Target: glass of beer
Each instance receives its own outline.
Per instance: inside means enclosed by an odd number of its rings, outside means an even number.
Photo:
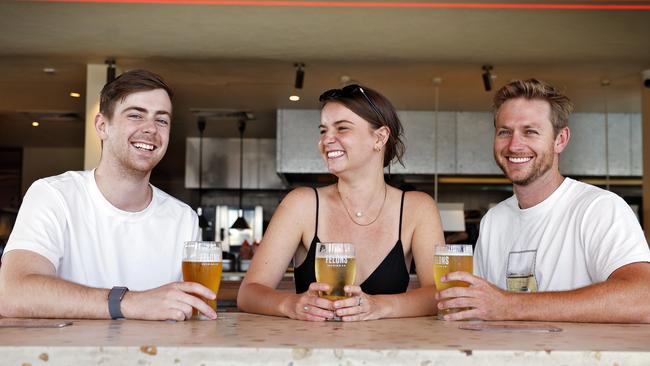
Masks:
[[[182,264],[183,280],[187,282],[194,282],[199,283],[216,293],[218,293],[221,280],[222,268],[222,250],[219,242],[209,241],[189,241],[184,244],[183,253],[183,260]],[[192,319],[209,319],[197,311],[197,309],[193,309]],[[216,300],[202,299],[216,311],[217,309],[217,304]]]
[[[448,244],[434,247],[434,258],[433,273],[437,291],[441,291],[453,287],[467,287],[470,285],[463,281],[459,281],[441,282],[443,276],[452,272],[461,271],[473,273],[473,252],[472,245],[466,244]],[[468,309],[469,308],[459,308],[455,309],[438,309],[438,313],[437,318],[442,320],[444,315]]]
[[[319,296],[333,301],[348,298],[344,290],[345,285],[353,285],[356,274],[355,251],[353,244],[348,243],[317,243],[316,252],[315,274],[317,282],[327,284],[331,287],[329,291],[320,291]]]

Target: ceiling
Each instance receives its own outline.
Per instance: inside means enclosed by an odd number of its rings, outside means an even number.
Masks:
[[[604,111],[605,100],[610,111],[640,112],[641,70],[650,69],[650,1],[569,0],[565,1],[469,1],[465,3],[416,2],[306,1],[102,1],[76,1],[7,1],[0,3],[0,133],[0,146],[83,146],[83,122],[45,121],[36,129],[25,111],[66,111],[84,116],[85,65],[114,57],[120,69],[146,68],[161,74],[175,90],[175,116],[170,153],[174,169],[184,165],[184,137],[197,135],[194,116],[188,111],[192,108],[222,108],[251,110],[258,119],[248,124],[247,137],[275,137],[275,109],[280,108],[318,108],[317,97],[323,90],[339,86],[344,77],[367,84],[386,94],[400,110],[434,110],[433,77],[440,77],[440,110],[489,110],[491,93],[482,90],[481,65],[493,64],[496,88],[513,78],[539,77],[561,87],[575,102],[578,111]],[[298,61],[307,63],[304,88],[299,102],[290,102],[287,97],[293,92],[294,64]],[[236,137],[236,122],[210,120],[206,132],[206,136]],[[634,6],[640,10],[593,8]],[[69,91],[80,91],[82,98],[70,98]],[[603,78],[612,81],[609,87],[600,86]],[[43,73],[45,66],[57,70],[52,74]],[[580,9],[552,9],[570,6]]]

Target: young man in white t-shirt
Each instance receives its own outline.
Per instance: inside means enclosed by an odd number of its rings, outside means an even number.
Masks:
[[[559,156],[569,142],[568,119],[573,107],[569,99],[544,82],[532,79],[512,81],[497,92],[494,99],[495,120],[494,159],[513,183],[514,196],[493,207],[482,220],[474,260],[475,276],[465,272],[455,272],[447,275],[442,281],[460,280],[471,284],[466,288],[456,287],[436,293],[439,309],[466,308],[471,309],[445,315],[446,321],[462,319],[650,323],[650,251],[637,219],[628,205],[615,194],[562,176],[559,171]]]
[[[198,283],[181,282],[182,242],[198,239],[198,218],[188,206],[149,184],[151,171],[163,157],[168,145],[172,113],[171,90],[159,76],[144,70],[134,70],[125,73],[103,87],[100,98],[100,110],[95,119],[96,131],[102,142],[102,154],[98,167],[92,171],[70,172],[36,181],[26,193],[2,259],[0,270],[0,317],[86,318],[123,318],[157,320],[189,320],[193,307],[214,320],[217,314],[201,298],[214,299],[216,294]]]

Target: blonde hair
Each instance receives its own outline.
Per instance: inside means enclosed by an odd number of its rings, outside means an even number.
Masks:
[[[513,80],[498,90],[495,95],[493,101],[493,109],[495,121],[500,107],[508,100],[519,98],[543,100],[549,103],[551,110],[551,114],[550,118],[556,136],[563,128],[568,127],[569,120],[569,116],[573,111],[573,104],[568,97],[562,94],[553,86],[545,82],[533,78],[526,80]]]

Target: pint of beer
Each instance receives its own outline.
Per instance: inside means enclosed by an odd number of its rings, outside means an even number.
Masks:
[[[437,290],[440,291],[453,287],[469,287],[468,283],[461,281],[441,282],[443,276],[452,272],[461,271],[473,273],[473,254],[472,245],[460,244],[447,244],[449,245],[436,246],[434,250],[435,252],[433,270],[434,278]],[[465,309],[460,308],[458,309],[448,309],[438,310],[438,319],[442,319],[444,315],[454,312],[460,311]]]
[[[185,243],[183,251],[183,260],[182,264],[183,280],[189,282],[195,282],[200,283],[214,292],[218,293],[221,280],[222,268],[222,252],[219,242],[201,241],[190,241]],[[192,319],[207,319],[195,309],[193,309]],[[216,311],[217,307],[216,300],[202,299]]]
[[[353,244],[348,243],[317,243],[316,252],[315,270],[317,282],[329,284],[331,289],[327,292],[321,291],[320,296],[334,301],[347,298],[344,288],[347,285],[351,285],[354,283],[356,272],[355,253]]]

